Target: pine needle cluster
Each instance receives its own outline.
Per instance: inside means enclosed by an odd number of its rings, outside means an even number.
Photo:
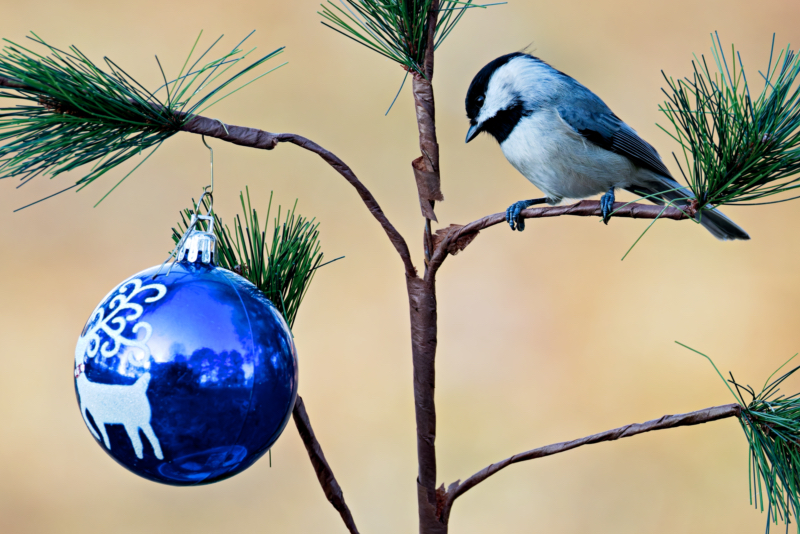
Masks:
[[[237,273],[249,280],[278,308],[291,328],[297,316],[299,308],[317,269],[324,266],[318,228],[320,223],[308,219],[296,213],[296,204],[282,216],[280,205],[273,221],[271,235],[268,230],[272,201],[272,194],[267,207],[266,221],[262,227],[256,210],[251,207],[249,189],[245,194],[240,194],[244,222],[239,214],[235,217],[233,231],[214,213],[214,233],[217,239],[217,251],[216,262],[219,266]],[[181,220],[173,231],[172,240],[177,244],[185,232],[194,213],[194,209],[186,209],[181,214]],[[205,231],[208,227],[203,220],[197,224]],[[209,211],[209,203],[204,199],[204,210]]]
[[[664,130],[682,146],[683,162],[678,164],[701,209],[709,204],[718,206],[739,203],[755,204],[757,200],[800,188],[800,92],[800,58],[789,46],[775,54],[774,37],[766,72],[759,72],[763,82],[763,89],[753,98],[740,54],[733,50],[729,59],[723,51],[718,36],[712,36],[712,70],[704,56],[694,59],[692,77],[676,80],[665,76],[670,92],[664,91],[668,99],[661,108],[674,128],[674,133]],[[778,197],[777,203],[790,199]]]
[[[429,12],[438,4],[434,49],[438,48],[455,27],[469,8],[484,8],[494,4],[475,5],[472,0],[441,0],[437,3],[432,0],[340,0],[341,7],[331,0],[321,5],[322,11],[318,13],[325,19],[324,25],[403,66],[407,70],[425,76],[423,66],[428,44]]]
[[[58,50],[34,34],[28,38],[45,49],[44,56],[8,40],[0,53],[0,75],[24,87],[0,90],[0,98],[11,99],[10,105],[0,108],[0,178],[17,176],[23,184],[42,174],[53,176],[93,163],[91,170],[72,187],[85,186],[124,162],[150,148],[154,151],[193,117],[237,90],[222,94],[240,78],[282,52],[280,48],[256,60],[229,77],[220,79],[226,72],[247,58],[255,49],[244,51],[241,47],[247,37],[229,52],[215,59],[207,57],[221,37],[189,65],[200,38],[198,37],[177,77],[169,83],[156,56],[165,83],[151,93],[113,61],[104,57],[105,71],[74,46],[67,51]]]
[[[793,515],[798,533],[800,528],[797,518],[800,511],[800,393],[784,396],[779,394],[781,384],[800,369],[799,365],[763,387],[761,393],[756,393],[751,387],[738,384],[731,375],[730,383],[734,385],[743,409],[739,419],[749,443],[749,475],[751,504],[764,511],[765,505],[774,524],[780,519],[788,525]],[[751,396],[751,401],[746,403],[742,391]]]

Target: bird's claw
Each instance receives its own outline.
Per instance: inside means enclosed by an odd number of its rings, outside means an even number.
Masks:
[[[603,223],[607,224],[611,216],[612,211],[615,200],[614,188],[610,188],[608,192],[601,197],[600,202],[601,211]]]
[[[524,219],[520,216],[521,212],[530,205],[528,201],[517,201],[506,209],[506,219],[512,230],[524,231],[525,227]]]

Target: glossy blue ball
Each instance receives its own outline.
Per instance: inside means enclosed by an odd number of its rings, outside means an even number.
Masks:
[[[92,314],[79,339],[75,354],[75,386],[81,413],[89,429],[107,453],[126,468],[150,480],[179,486],[207,484],[230,477],[249,467],[273,445],[288,421],[297,396],[297,360],[292,335],[282,316],[254,285],[230,271],[209,265],[182,262],[152,278],[160,268],[153,267],[126,280],[105,297]]]

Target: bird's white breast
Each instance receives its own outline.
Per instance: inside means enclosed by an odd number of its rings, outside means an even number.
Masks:
[[[611,187],[624,187],[638,181],[635,177],[638,170],[627,158],[601,148],[588,141],[560,118],[555,109],[538,111],[527,117],[522,118],[505,141],[501,145],[504,154],[511,164],[549,198],[555,200],[565,198],[584,198],[605,192]]]

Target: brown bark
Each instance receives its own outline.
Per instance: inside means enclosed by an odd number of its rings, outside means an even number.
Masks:
[[[436,438],[436,417],[434,397],[435,379],[435,358],[437,343],[437,306],[435,294],[435,282],[432,276],[425,280],[418,277],[407,277],[407,287],[409,298],[412,350],[414,395],[417,436],[418,468],[418,509],[421,534],[431,534],[447,532],[445,525],[440,525],[437,515],[435,438]]]
[[[424,156],[421,156],[411,162],[418,190],[418,194],[422,215],[427,219],[439,222],[433,210],[433,205],[436,200],[445,200],[441,192],[440,179],[438,172],[429,171]]]
[[[415,72],[412,78],[412,85],[419,135],[419,143],[421,156],[412,162],[414,168],[422,214],[428,219],[437,220],[433,211],[432,202],[445,200],[441,191],[439,157],[439,147],[436,135],[435,120],[435,110],[433,90],[430,80],[423,77]]]
[[[505,213],[496,213],[482,218],[463,226],[459,225],[451,225],[447,228],[438,231],[434,241],[435,248],[431,256],[430,265],[436,270],[446,258],[448,254],[454,254],[463,249],[476,237],[481,230],[506,222]],[[682,220],[690,218],[686,208],[665,207],[656,205],[631,203],[614,203],[614,218],[651,219],[661,218],[675,220]],[[584,200],[575,204],[560,206],[529,208],[522,211],[521,215],[523,219],[554,217],[568,215],[586,217],[602,217],[599,201]]]
[[[183,131],[221,139],[237,145],[260,149],[269,150],[273,149],[280,141],[279,134],[268,132],[254,128],[243,127],[224,124],[217,120],[197,115],[181,127],[182,132]]]
[[[438,221],[433,210],[435,202],[444,200],[441,188],[439,158],[439,147],[436,135],[434,97],[432,83],[434,68],[434,58],[435,30],[438,19],[439,0],[433,0],[427,19],[428,32],[423,67],[424,76],[417,72],[412,74],[412,90],[414,98],[419,135],[419,141],[421,156],[412,162],[417,186],[422,215],[429,220]],[[430,243],[430,230],[426,227],[426,243]]]
[[[359,534],[351,513],[345,502],[342,491],[327,461],[311,426],[302,398],[298,395],[293,412],[293,417],[299,433],[306,449],[320,484],[328,500],[340,514],[350,534]]]
[[[28,91],[33,92],[37,92],[35,89],[22,82],[18,80],[2,76],[0,76],[0,87],[4,87],[14,89]]]
[[[463,482],[457,481],[448,488],[445,502],[442,512],[442,520],[446,523],[449,519],[449,515],[455,499],[470,489],[511,464],[561,453],[581,446],[608,441],[616,440],[652,431],[678,427],[696,425],[731,417],[740,417],[742,407],[738,404],[728,404],[684,414],[672,415],[666,415],[658,419],[636,424],[631,424],[618,428],[571,441],[558,443],[521,453],[510,457],[500,462],[488,466]]]

